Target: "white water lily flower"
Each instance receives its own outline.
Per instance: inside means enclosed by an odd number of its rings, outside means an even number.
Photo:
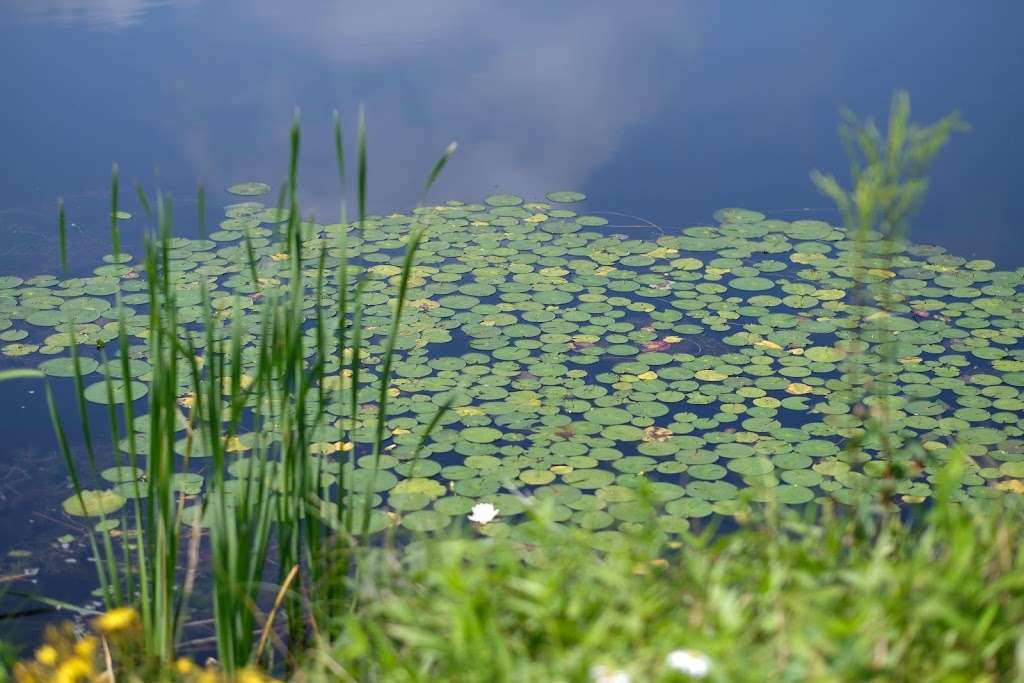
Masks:
[[[712,665],[712,661],[707,655],[702,652],[691,650],[683,650],[681,649],[670,652],[666,660],[666,665],[675,670],[693,678],[704,678],[709,672]]]
[[[631,679],[628,673],[624,671],[611,669],[602,665],[598,665],[591,668],[590,673],[592,683],[630,683]]]
[[[474,505],[468,518],[472,522],[484,525],[492,521],[497,517],[500,510],[490,503],[479,503]]]

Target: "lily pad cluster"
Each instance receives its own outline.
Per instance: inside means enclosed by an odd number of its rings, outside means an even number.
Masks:
[[[373,484],[374,528],[395,522],[411,530],[442,529],[482,501],[502,511],[486,533],[504,533],[531,501],[547,501],[554,520],[609,531],[643,521],[653,500],[665,532],[681,531],[693,518],[736,513],[751,501],[800,504],[829,499],[845,504],[884,491],[909,504],[929,498],[936,474],[955,446],[969,457],[961,496],[987,498],[1024,492],[1024,293],[1024,270],[1000,271],[992,261],[953,256],[940,247],[869,239],[860,252],[844,230],[817,220],[782,221],[745,208],[721,209],[712,224],[642,234],[570,208],[583,194],[553,191],[540,203],[501,193],[478,203],[453,202],[368,219],[364,226],[310,223],[302,226],[304,271],[314,274],[321,247],[326,248],[328,273],[339,262],[339,233],[346,232],[349,259],[364,269],[364,367],[358,401],[365,420],[344,444],[334,425],[351,407],[334,401],[309,407],[329,417],[310,454],[331,469],[352,462],[345,478],[361,492],[373,475],[366,445],[373,439],[378,365],[393,308],[402,249],[414,225],[428,228],[412,274],[397,350],[387,428],[390,441]],[[150,370],[144,345],[148,332],[146,283],[129,257],[121,256],[76,279],[0,277],[0,352],[10,356],[43,354],[39,367],[53,377],[70,377],[70,322],[81,350],[86,400],[102,403],[144,398]],[[207,239],[173,239],[170,266],[185,326],[202,321],[200,280],[213,288],[214,315],[226,335],[236,316],[243,320],[243,378],[253,369],[260,300],[287,287],[293,266],[281,245],[283,213],[254,200],[226,206],[225,217]],[[119,289],[129,312],[124,324],[134,342],[126,378],[122,363],[86,350],[116,339],[112,294]],[[107,510],[139,489],[119,471],[112,492],[91,492],[84,511]],[[233,477],[244,482],[255,435],[243,433],[231,444]],[[425,426],[450,395],[455,400],[417,461],[411,461]],[[348,385],[347,357],[328,360],[327,389]],[[305,302],[312,318],[318,303],[329,313],[337,287],[326,286],[319,302],[311,285]],[[863,428],[867,419],[884,420],[890,429],[886,442]],[[254,282],[241,239],[248,234],[259,262]],[[230,188],[234,194],[262,195],[270,186],[250,182]],[[145,451],[144,421],[139,422],[135,449]],[[897,467],[886,457],[893,449],[909,454]],[[190,387],[182,384],[180,405],[188,413]],[[183,490],[199,492],[203,480],[190,479]],[[193,449],[189,460],[201,468],[204,454]],[[81,503],[68,502],[68,512],[82,514]],[[312,332],[307,338],[310,358],[317,347]],[[115,379],[109,393],[103,373]]]

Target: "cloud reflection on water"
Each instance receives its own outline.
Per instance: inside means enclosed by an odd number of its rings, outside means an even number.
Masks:
[[[696,52],[698,36],[684,3],[653,4],[624,21],[621,10],[589,4],[556,8],[463,0],[440,0],[426,4],[389,0],[370,7],[357,3],[311,3],[298,12],[277,2],[261,0],[249,4],[234,31],[213,36],[228,54],[244,52],[255,34],[273,53],[272,62],[226,93],[183,71],[172,80],[181,111],[172,124],[191,163],[209,178],[280,177],[284,135],[293,105],[301,105],[304,116],[307,203],[330,212],[336,194],[327,130],[327,112],[336,107],[346,113],[349,124],[359,103],[365,103],[371,131],[371,190],[376,206],[400,208],[413,202],[427,170],[447,142],[457,138],[461,147],[438,187],[436,197],[479,198],[497,189],[537,195],[555,188],[584,186],[588,176],[613,156],[627,130],[647,120],[662,107],[666,61],[683,61]],[[226,107],[236,125],[228,151],[224,137],[207,122],[223,118]]]
[[[95,27],[122,28],[130,27],[140,23],[151,9],[166,4],[169,0],[3,0],[2,5],[6,5],[25,18],[32,21],[53,23],[63,25],[82,25]]]

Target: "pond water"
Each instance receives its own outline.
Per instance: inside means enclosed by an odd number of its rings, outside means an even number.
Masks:
[[[399,350],[391,451],[375,488],[406,529],[427,530],[449,526],[479,500],[495,502],[511,520],[519,509],[506,484],[555,500],[559,519],[609,531],[640,518],[632,492],[641,477],[649,480],[669,534],[715,513],[730,513],[746,488],[758,499],[793,504],[824,498],[844,503],[889,473],[873,442],[857,460],[840,457],[843,441],[857,423],[844,360],[856,351],[894,360],[875,368],[876,391],[893,395],[897,437],[938,457],[958,438],[975,460],[962,494],[983,497],[1019,493],[1024,457],[1020,419],[1024,383],[1023,208],[1014,198],[1024,144],[1011,126],[1024,115],[1024,95],[998,78],[1023,66],[1015,32],[1024,11],[1010,2],[935,11],[933,3],[868,4],[811,11],[803,5],[664,3],[631,7],[466,2],[376,3],[374,9],[335,3],[87,2],[50,0],[0,4],[0,44],[8,106],[0,110],[6,161],[0,192],[0,368],[43,366],[68,417],[74,407],[63,325],[74,318],[85,347],[86,395],[102,425],[106,398],[96,343],[112,341],[112,294],[120,286],[130,307],[145,312],[144,281],[137,273],[145,214],[128,186],[132,179],[173,192],[181,221],[173,255],[185,320],[199,320],[198,277],[216,278],[218,295],[242,294],[246,309],[286,276],[273,203],[286,166],[286,131],[297,105],[304,121],[299,199],[318,219],[303,232],[311,248],[338,236],[337,182],[329,129],[331,109],[340,109],[351,141],[357,107],[365,103],[370,131],[370,224],[350,245],[377,278],[367,295],[367,323],[385,324],[389,281],[410,223],[428,224]],[[957,107],[974,130],[957,138],[938,160],[930,196],[892,270],[873,268],[868,287],[884,284],[901,297],[892,317],[874,317],[859,339],[849,331],[850,243],[834,212],[807,180],[810,168],[840,171],[846,166],[835,130],[839,106],[883,116],[896,87],[911,91],[917,120],[930,121]],[[0,535],[5,584],[81,603],[94,585],[79,529],[91,520],[67,514],[68,486],[38,382],[2,385],[0,507],[8,522]],[[115,160],[122,168],[125,248],[136,259],[118,264],[109,255],[109,168]],[[415,474],[404,461],[440,396],[455,388],[462,393]],[[413,210],[430,164],[452,138],[461,146],[431,194],[432,207]],[[59,279],[55,198],[67,203],[71,278]],[[933,465],[903,476],[896,491],[909,502],[928,499]],[[209,239],[197,239],[195,179],[208,186]],[[238,240],[249,231],[263,282],[253,283]],[[143,351],[133,349],[133,391],[145,391],[148,367]],[[128,320],[134,344],[144,344],[145,317]],[[130,493],[115,471],[103,490]],[[226,188],[245,181],[267,182],[275,192],[254,188]],[[236,449],[244,459],[252,436],[242,435]],[[28,605],[7,595],[8,613]],[[108,436],[102,467],[114,465]],[[317,439],[330,451],[336,430]],[[190,472],[208,475],[199,457]]]

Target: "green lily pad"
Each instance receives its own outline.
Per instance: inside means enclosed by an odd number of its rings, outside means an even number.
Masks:
[[[123,404],[128,398],[129,392],[134,402],[145,397],[148,392],[148,386],[140,382],[134,381],[127,383],[120,380],[111,380],[111,389],[109,393],[106,381],[97,382],[86,387],[83,392],[83,396],[90,402],[101,404]]]
[[[39,364],[39,369],[49,376],[58,377],[73,377],[75,373],[72,359],[68,357],[52,358]],[[97,370],[99,366],[98,362],[91,358],[85,357],[79,357],[79,369],[82,376],[89,374]]]
[[[231,186],[226,190],[232,194],[242,196],[258,196],[266,194],[271,191],[271,186],[265,183],[259,182],[243,182]]]
[[[126,502],[125,498],[109,490],[82,490],[81,497],[73,495],[65,500],[62,505],[65,512],[70,515],[84,517],[110,514],[120,509]]]
[[[550,192],[545,196],[551,201],[561,203],[573,203],[580,202],[586,199],[585,195],[581,193],[572,191],[558,191],[556,192]]]
[[[105,469],[100,474],[106,480],[115,483],[131,482],[139,479],[146,473],[141,469],[136,467],[126,466],[119,466]]]
[[[489,427],[468,427],[459,432],[461,438],[473,443],[486,444],[497,440],[502,437],[502,432],[496,429]]]

